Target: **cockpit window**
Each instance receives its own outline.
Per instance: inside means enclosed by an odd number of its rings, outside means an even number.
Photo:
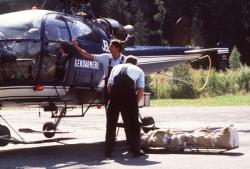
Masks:
[[[40,39],[40,30],[42,17],[44,16],[45,12],[43,11],[24,11],[20,12],[16,12],[2,15],[0,15],[0,32],[1,32],[5,35],[5,39]]]
[[[27,11],[23,11],[0,15],[0,30],[1,34],[0,49],[0,84],[8,84],[6,83],[20,84],[30,82],[34,82],[37,78],[37,74],[39,66],[39,57],[41,49],[41,43],[40,39],[41,31],[41,23],[43,16],[47,14],[49,11],[36,10],[32,11],[28,9]],[[7,39],[9,41],[4,41]]]
[[[95,33],[90,26],[82,22],[75,20],[73,21],[69,21],[68,24],[69,25],[73,40],[74,39],[88,40],[91,41],[96,42],[98,43],[100,39],[98,37]]]
[[[90,27],[83,23],[79,21],[71,21],[73,22],[68,22],[72,35],[72,38],[77,38],[87,36],[90,34],[91,34],[92,30],[91,31]]]
[[[49,14],[46,21],[45,28],[45,34],[47,39],[53,41],[60,41],[69,42],[70,37],[68,32],[66,23],[62,20],[60,18],[58,14]]]
[[[12,83],[17,84],[17,82],[20,83],[30,82],[34,81],[37,77],[39,53],[40,53],[41,44],[40,42],[26,41],[17,41],[17,42],[13,40],[13,41],[1,43],[0,48],[0,85],[3,83]]]

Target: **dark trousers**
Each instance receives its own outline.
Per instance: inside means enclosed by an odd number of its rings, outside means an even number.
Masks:
[[[134,89],[128,87],[126,88],[121,88],[118,86],[113,86],[111,90],[110,98],[110,102],[107,111],[107,123],[106,134],[105,151],[111,153],[113,150],[113,146],[115,142],[116,129],[116,125],[118,120],[119,114],[119,112],[121,112],[123,120],[127,138],[127,141],[131,150],[134,152],[138,152],[140,149],[140,127],[138,119],[138,108],[136,96],[135,91]]]

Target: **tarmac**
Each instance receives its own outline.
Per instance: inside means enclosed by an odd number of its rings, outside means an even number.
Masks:
[[[104,109],[91,108],[84,117],[78,118],[63,118],[58,127],[60,131],[70,133],[57,134],[51,140],[57,142],[53,142],[34,144],[9,144],[4,147],[0,147],[0,168],[3,169],[21,168],[62,169],[102,168],[106,169],[117,168],[144,168],[193,169],[246,169],[250,168],[250,110],[250,106],[203,107],[181,106],[176,107],[146,108],[141,108],[140,112],[142,116],[152,116],[156,122],[156,126],[162,128],[168,128],[176,130],[189,131],[203,127],[218,128],[233,125],[237,128],[240,140],[240,147],[226,152],[220,152],[220,150],[205,150],[201,152],[193,152],[188,150],[182,153],[177,153],[169,152],[163,149],[156,149],[149,151],[145,157],[141,158],[133,158],[131,154],[127,153],[127,146],[124,140],[125,138],[123,129],[119,129],[117,140],[112,158],[107,159],[103,155],[106,117]],[[19,133],[17,129],[24,128],[28,128],[40,131],[45,122],[55,120],[50,118],[50,112],[41,112],[40,114],[38,109],[28,108],[18,108],[13,109],[1,109],[0,114],[5,119],[1,119],[0,123],[7,126],[4,120],[6,120],[16,132],[11,129],[11,135],[16,139],[27,142],[45,140],[46,138],[40,133]],[[81,109],[77,108],[68,112],[68,114],[81,114]]]

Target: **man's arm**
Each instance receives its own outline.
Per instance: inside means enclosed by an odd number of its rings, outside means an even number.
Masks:
[[[144,94],[144,88],[139,88],[137,94],[137,101],[138,105],[139,103],[142,98]]]
[[[107,85],[108,94],[110,94],[112,85],[110,84]]]
[[[112,85],[113,85],[114,81],[114,75],[115,67],[111,70],[110,77],[109,75],[107,86],[108,94],[110,94]]]
[[[72,44],[74,48],[78,51],[78,53],[86,59],[94,61],[92,60],[94,60],[94,56],[84,50],[79,47],[77,42],[75,41],[77,40],[72,40]]]
[[[143,70],[139,68],[139,78],[136,83],[136,86],[138,90],[137,97],[137,99],[138,105],[139,103],[142,98],[144,94],[145,80],[145,75],[143,71],[141,71]]]

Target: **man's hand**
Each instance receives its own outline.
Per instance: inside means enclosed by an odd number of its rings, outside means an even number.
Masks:
[[[76,49],[80,48],[79,47],[77,42],[74,38],[72,41],[73,48],[74,47]]]
[[[139,103],[142,98],[144,94],[144,88],[140,88],[138,89],[137,98],[137,102],[139,105]]]
[[[89,53],[79,47],[77,42],[74,38],[72,41],[72,46],[77,50],[80,55],[86,59],[91,60],[93,61],[94,59],[94,57]]]

